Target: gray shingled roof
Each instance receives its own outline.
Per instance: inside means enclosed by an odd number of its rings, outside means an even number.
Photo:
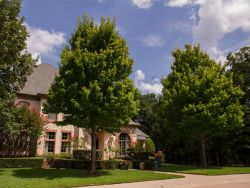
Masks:
[[[145,139],[149,137],[149,136],[139,129],[137,128],[136,130],[137,140],[147,140]]]
[[[139,126],[140,126],[140,124],[132,120],[130,120],[128,124],[128,125]]]
[[[40,64],[35,68],[33,73],[29,76],[24,88],[18,93],[23,94],[34,95],[41,94],[47,94],[50,87],[54,80],[55,76],[58,72],[58,71],[56,68],[49,64]]]

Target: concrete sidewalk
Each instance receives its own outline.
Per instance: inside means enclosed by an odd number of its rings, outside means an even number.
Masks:
[[[133,183],[115,184],[111,185],[93,186],[83,187],[86,188],[250,188],[250,174],[225,175],[215,176],[194,175],[184,174],[180,174],[185,176],[185,178],[172,179],[164,180],[150,181]],[[175,173],[170,173],[173,174]]]

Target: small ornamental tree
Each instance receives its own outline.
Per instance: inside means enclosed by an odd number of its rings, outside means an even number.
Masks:
[[[129,57],[128,48],[124,39],[119,35],[115,25],[115,21],[110,19],[102,18],[100,24],[95,24],[92,18],[86,15],[79,19],[75,30],[69,42],[62,51],[61,56],[61,63],[59,66],[59,74],[56,78],[49,91],[47,102],[45,106],[45,111],[52,113],[62,113],[67,114],[62,124],[72,124],[76,126],[86,128],[90,131],[92,139],[91,173],[95,173],[96,147],[96,132],[101,131],[114,132],[119,130],[120,126],[128,122],[130,118],[136,114],[138,110],[138,102],[134,100],[134,86],[132,80],[128,78],[132,70],[133,61]]]
[[[161,114],[167,121],[168,126],[174,127],[178,132],[180,134],[195,138],[200,142],[200,151],[201,167],[207,167],[206,152],[206,143],[209,137],[221,134],[228,128],[243,125],[243,109],[239,101],[243,94],[239,87],[233,85],[232,76],[227,74],[224,67],[213,60],[211,60],[207,54],[200,50],[199,46],[186,45],[185,50],[177,49],[172,52],[174,59],[172,66],[172,71],[162,82],[164,87],[162,93],[163,95],[161,99]]]
[[[34,156],[36,153],[37,140],[41,134],[44,125],[46,121],[41,114],[33,110],[27,109],[29,108],[23,107],[9,106],[11,112],[10,116],[11,116],[10,120],[8,121],[0,133],[0,150],[3,155],[14,157],[17,156],[27,155]]]
[[[155,146],[153,140],[151,138],[147,138],[145,141],[145,151],[151,154],[152,156],[155,152]]]

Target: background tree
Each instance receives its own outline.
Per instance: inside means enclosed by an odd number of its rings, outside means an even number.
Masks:
[[[243,47],[236,52],[234,53],[231,52],[227,57],[227,61],[226,62],[227,66],[229,66],[229,72],[233,74],[233,80],[234,84],[238,86],[243,90],[245,94],[241,101],[241,104],[245,106],[244,111],[245,113],[244,118],[244,122],[245,126],[240,128],[238,128],[231,133],[230,136],[233,140],[232,145],[234,152],[232,152],[236,155],[235,157],[239,162],[250,163],[250,48],[249,46],[247,47]]]
[[[59,74],[55,79],[54,83],[49,91],[48,96],[47,103],[45,107],[46,112],[55,113],[61,112],[67,115],[62,124],[72,124],[79,127],[84,127],[90,130],[92,139],[91,173],[95,173],[96,147],[96,132],[103,131],[113,132],[118,131],[121,125],[129,121],[130,117],[134,116],[138,108],[138,103],[134,99],[134,88],[132,80],[128,78],[132,70],[133,61],[129,57],[128,49],[126,45],[126,41],[120,37],[116,28],[114,20],[102,18],[99,25],[94,23],[93,19],[85,15],[78,22],[74,33],[73,33],[68,45],[66,45],[61,54],[61,63],[59,66]]]
[[[133,119],[137,122],[141,124],[141,125],[140,129],[152,138],[156,146],[156,149],[159,150],[163,149],[162,144],[162,139],[166,136],[161,133],[163,133],[163,129],[161,129],[159,120],[157,112],[159,103],[159,97],[157,96],[153,93],[143,95],[138,92],[139,93],[135,96],[138,100],[140,105],[140,109],[138,113]]]
[[[31,54],[27,52],[27,47],[26,40],[28,36],[27,30],[23,23],[25,18],[19,16],[21,2],[18,0],[1,0],[0,3],[0,110],[0,134],[2,134],[4,130],[10,128],[10,122],[13,122],[13,115],[17,112],[13,105],[16,94],[24,85],[26,81],[27,76],[31,73],[36,61],[37,60],[32,60]]]
[[[166,119],[168,126],[174,127],[178,134],[185,134],[189,137],[198,140],[200,147],[200,151],[201,167],[207,167],[206,152],[206,143],[209,137],[220,134],[228,128],[235,126],[242,125],[242,115],[243,117],[242,107],[238,101],[243,94],[239,88],[233,85],[232,79],[231,75],[227,75],[224,67],[209,58],[207,54],[200,50],[199,46],[186,45],[185,50],[177,49],[172,52],[172,56],[175,58],[171,68],[172,72],[162,81],[164,87],[163,88],[161,102],[161,115]]]
[[[0,0],[0,43],[1,41],[0,50],[0,95],[1,99],[4,98],[10,94],[18,92],[24,85],[27,79],[27,76],[31,73],[36,60],[32,60],[32,56],[29,52],[28,54],[26,40],[28,36],[28,33],[23,23],[25,17],[19,17],[20,7],[20,0]]]

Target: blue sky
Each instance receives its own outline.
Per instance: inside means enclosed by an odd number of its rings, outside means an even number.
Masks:
[[[30,35],[28,42],[28,48],[33,55],[41,55],[41,63],[48,63],[56,66],[60,62],[59,55],[64,43],[67,42],[75,28],[76,22],[78,17],[86,13],[93,17],[96,22],[99,22],[101,16],[115,17],[120,34],[126,39],[130,51],[130,55],[134,60],[133,73],[130,77],[134,79],[136,86],[144,93],[153,92],[159,94],[162,87],[159,80],[167,75],[171,71],[170,67],[172,62],[171,51],[178,47],[183,48],[184,44],[189,43],[200,43],[202,48],[208,52],[211,57],[219,61],[224,61],[228,52],[233,51],[250,44],[250,0],[23,0],[21,15],[26,17],[26,22]]]

